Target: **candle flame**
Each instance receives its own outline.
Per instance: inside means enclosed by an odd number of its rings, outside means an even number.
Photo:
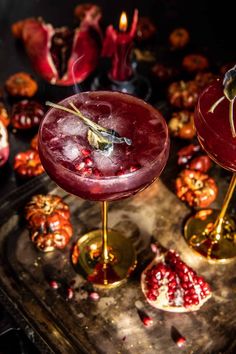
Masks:
[[[121,13],[119,25],[119,30],[123,32],[126,32],[128,26],[128,22],[126,13],[124,11]]]

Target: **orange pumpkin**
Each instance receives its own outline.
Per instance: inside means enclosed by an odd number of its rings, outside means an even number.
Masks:
[[[178,108],[183,109],[194,109],[195,106],[197,102],[198,96],[200,91],[199,87],[196,83],[195,81],[177,81],[179,82],[174,82],[169,86],[168,91],[168,98],[171,105]]]
[[[201,172],[188,169],[186,169],[181,172],[176,180],[175,187],[176,185],[176,194],[182,201],[186,202],[189,206],[194,207],[204,208],[209,206],[215,199],[218,193],[218,189],[216,184],[213,178],[208,175]]]
[[[45,171],[41,163],[39,155],[37,151],[31,150],[26,150],[28,151],[18,153],[15,157],[14,165],[14,169],[15,171],[20,177],[25,178],[30,178],[41,174]]]
[[[26,205],[25,210],[25,217],[28,222],[28,226],[30,230],[30,235],[31,239],[37,248],[45,252],[52,251],[55,249],[63,249],[68,243],[73,233],[72,226],[70,222],[70,213],[68,205],[62,201],[61,197],[50,195],[35,195],[30,202]]]

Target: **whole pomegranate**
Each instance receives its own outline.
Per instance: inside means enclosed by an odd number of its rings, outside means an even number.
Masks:
[[[205,281],[202,277],[198,276],[194,270],[183,262],[178,254],[172,250],[169,251],[155,258],[147,267],[143,272],[141,276],[141,288],[148,302],[156,308],[172,312],[189,312],[198,310],[211,296],[210,286]]]

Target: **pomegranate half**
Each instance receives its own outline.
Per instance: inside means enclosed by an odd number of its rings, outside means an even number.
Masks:
[[[4,165],[7,161],[9,156],[9,150],[8,135],[7,130],[2,121],[0,121],[0,167]]]
[[[198,276],[194,270],[183,262],[178,254],[174,250],[168,250],[165,254],[157,255],[142,273],[141,278],[141,288],[148,302],[156,308],[167,311],[174,312],[189,312],[198,310],[211,296],[210,286],[208,284],[202,277]]]
[[[92,8],[88,9],[86,15],[81,21],[79,27],[71,31],[68,27],[55,28],[50,24],[45,23],[42,19],[30,18],[18,22],[18,28],[20,28],[15,36],[23,41],[26,51],[35,69],[44,79],[52,84],[67,86],[79,83],[86,79],[91,72],[96,68],[100,52],[100,39],[101,33],[98,24],[101,15]],[[17,24],[16,22],[15,29]]]

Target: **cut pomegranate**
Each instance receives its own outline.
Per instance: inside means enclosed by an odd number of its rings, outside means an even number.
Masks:
[[[141,288],[148,302],[156,308],[172,312],[189,312],[198,310],[211,296],[211,292],[210,287],[203,278],[198,276],[194,270],[183,262],[178,254],[175,251],[171,250],[166,253],[158,256],[153,260],[143,272],[141,278]]]
[[[8,133],[7,130],[2,121],[0,121],[0,167],[4,165],[7,161],[9,156],[10,149],[9,151]]]
[[[50,24],[46,24],[40,19],[31,18],[24,21],[22,26],[21,37],[25,46],[26,51],[35,69],[44,79],[52,84],[63,85],[70,85],[81,82],[87,78],[90,73],[94,70],[97,64],[99,56],[99,45],[100,31],[98,34],[98,27],[94,27],[94,18],[87,16],[81,22],[79,27],[72,31],[66,27],[55,28]],[[90,18],[92,22],[89,23]]]

